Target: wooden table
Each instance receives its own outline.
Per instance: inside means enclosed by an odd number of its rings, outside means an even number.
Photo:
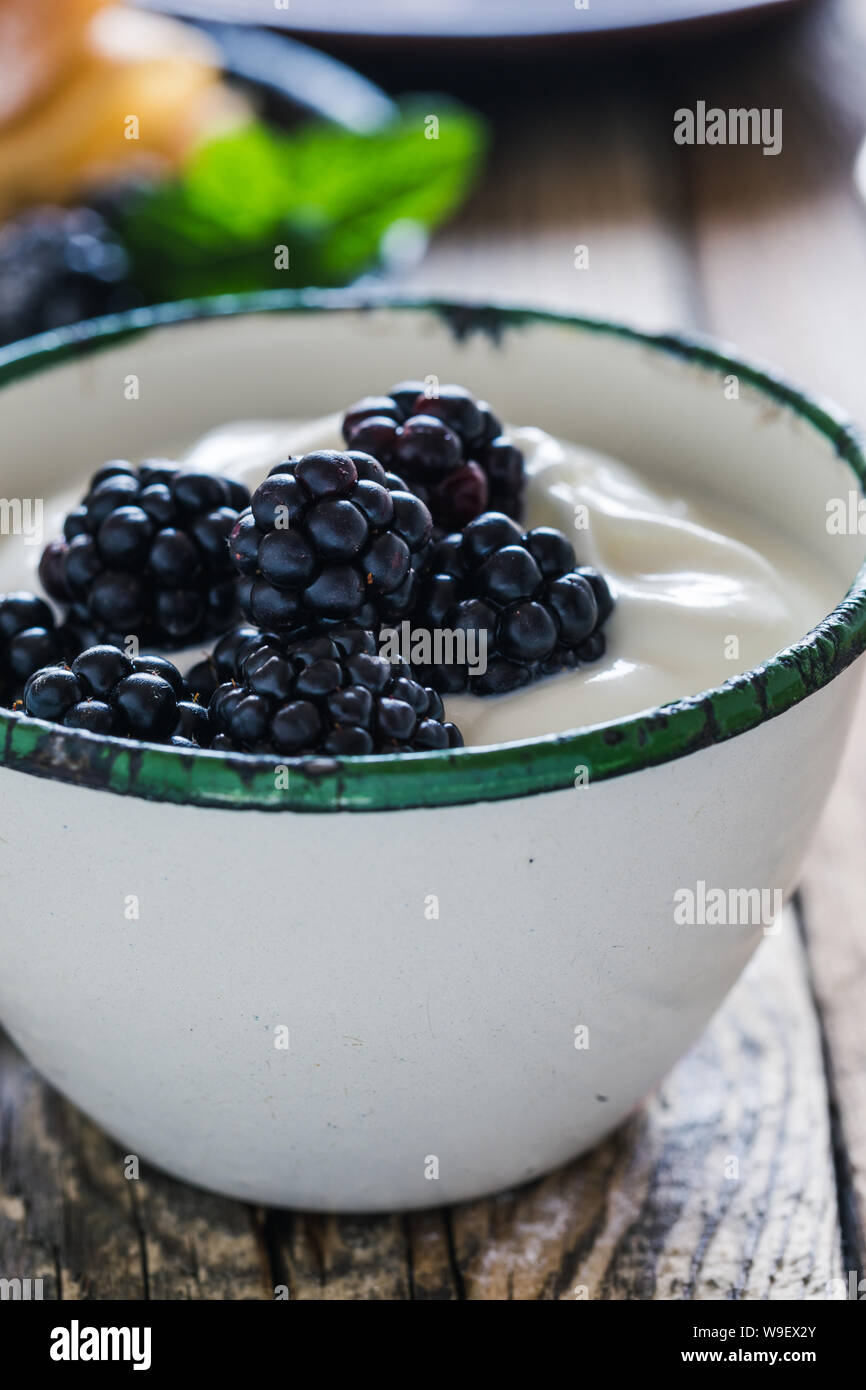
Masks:
[[[0,1056],[0,1274],[18,1270],[43,1279],[46,1298],[270,1299],[277,1284],[299,1299],[822,1299],[830,1282],[862,1270],[866,1245],[866,863],[862,819],[866,782],[866,703],[802,879],[802,890],[778,937],[770,937],[703,1037],[644,1107],[593,1153],[520,1191],[425,1215],[325,1218],[262,1211],[210,1196],[147,1170],[137,1183],[124,1179],[121,1151],[32,1073],[10,1046]],[[706,330],[771,359],[866,420],[866,215],[852,185],[851,168],[866,125],[866,9],[861,0],[830,0],[783,27],[685,46],[599,52],[557,67],[492,65],[486,85],[458,64],[451,74],[492,116],[496,140],[485,182],[412,280],[424,290],[511,297],[626,318],[645,326]],[[784,152],[773,159],[750,147],[688,148],[673,144],[673,111],[702,99],[717,106],[782,107]],[[397,86],[419,85],[424,76],[402,66]],[[575,269],[574,247],[589,247],[589,269]]]

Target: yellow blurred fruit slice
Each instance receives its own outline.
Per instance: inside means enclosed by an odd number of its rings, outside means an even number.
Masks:
[[[0,0],[0,128],[40,100],[79,63],[88,45],[87,29],[96,11],[107,4],[108,0],[38,0]]]
[[[173,20],[114,8],[98,13],[90,26],[88,48],[75,69],[46,100],[0,132],[0,217],[30,203],[68,201],[84,188],[114,174],[176,166],[207,123],[215,119],[215,98],[220,97],[218,55],[204,36]]]

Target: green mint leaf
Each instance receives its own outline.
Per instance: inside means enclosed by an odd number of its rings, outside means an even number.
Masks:
[[[471,186],[485,148],[485,132],[478,118],[454,103],[432,98],[426,106],[405,104],[395,122],[369,136],[315,124],[288,135],[256,122],[212,140],[194,153],[181,177],[147,192],[130,208],[120,232],[131,252],[136,279],[148,297],[161,298],[303,284],[332,285],[346,283],[379,261],[384,236],[397,221],[432,231],[460,204]],[[275,247],[288,247],[288,269],[275,267]],[[438,122],[438,138],[428,138],[434,113]]]

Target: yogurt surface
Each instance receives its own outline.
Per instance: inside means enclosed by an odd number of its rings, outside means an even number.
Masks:
[[[697,693],[752,668],[802,636],[835,605],[839,583],[792,543],[713,501],[657,492],[630,467],[583,447],[555,439],[537,427],[507,429],[524,453],[527,471],[526,526],[553,525],[571,538],[580,563],[598,566],[612,585],[618,603],[606,626],[607,652],[598,662],[542,680],[511,694],[496,697],[452,696],[446,700],[447,717],[457,723],[469,745],[506,742],[607,721]],[[311,423],[240,423],[215,430],[186,452],[185,461],[206,470],[225,471],[253,487],[285,454],[342,445],[338,416]]]
[[[650,485],[631,467],[581,446],[557,440],[536,427],[509,428],[508,433],[525,453],[527,471],[526,526],[554,525],[571,538],[580,563],[599,567],[615,591],[616,607],[606,625],[607,651],[601,660],[498,697],[457,696],[446,699],[447,717],[458,723],[469,746],[506,742],[609,721],[697,693],[754,667],[805,634],[836,604],[839,580],[825,573],[817,560],[759,522],[731,512],[714,499],[669,494]],[[343,446],[337,415],[316,421],[243,421],[220,427],[172,455],[189,466],[227,474],[255,488],[272,466],[290,454]],[[4,544],[0,549],[0,591],[37,585],[34,574],[40,550]],[[45,539],[61,534],[63,514],[81,500],[87,478],[45,504]],[[201,647],[172,656],[184,670],[203,655]]]

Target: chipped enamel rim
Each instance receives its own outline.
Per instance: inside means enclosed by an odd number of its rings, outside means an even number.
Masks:
[[[0,710],[0,766],[93,788],[160,801],[224,808],[324,812],[447,806],[524,796],[573,787],[576,766],[586,767],[590,784],[679,758],[724,741],[777,716],[832,681],[866,649],[866,563],[841,602],[804,637],[753,670],[702,693],[630,717],[579,730],[505,744],[440,752],[343,758],[285,759],[290,776],[276,779],[274,758],[160,747],[66,729]],[[619,336],[725,376],[733,371],[775,403],[786,407],[828,439],[865,490],[866,468],[863,442],[846,417],[833,406],[805,394],[771,371],[700,339],[644,333],[616,323],[545,310],[322,291],[275,291],[192,300],[135,310],[44,334],[0,351],[0,387],[69,359],[111,347],[123,340],[176,322],[261,312],[301,313],[421,310],[438,314],[461,337],[480,331],[497,339],[532,323],[557,323],[581,331]]]

